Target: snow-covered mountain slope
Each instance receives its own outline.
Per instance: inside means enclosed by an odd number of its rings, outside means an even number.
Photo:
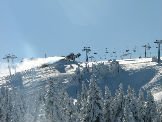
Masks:
[[[153,62],[152,63],[151,58],[145,59],[145,58],[143,59],[137,59],[131,62],[129,59],[126,63],[126,61],[120,61],[120,64],[124,64],[125,70],[129,70],[129,71],[133,69],[136,72],[140,72],[138,71],[143,70],[143,73],[140,74],[136,77],[139,77],[139,80],[143,78],[142,77],[146,78],[147,82],[141,87],[142,89],[146,90],[150,89],[152,92],[156,101],[158,101],[162,100],[162,65],[160,64],[155,63],[157,62]],[[147,78],[150,77],[150,80]],[[131,74],[134,75],[136,74]]]
[[[56,89],[67,89],[68,93],[74,98],[76,98],[77,92],[81,92],[81,82],[85,80],[87,85],[92,74],[95,74],[97,82],[97,84],[101,87],[103,92],[106,84],[110,89],[113,95],[121,82],[124,86],[125,92],[129,84],[135,90],[137,94],[140,88],[144,91],[151,90],[154,95],[156,101],[160,101],[162,98],[162,86],[161,88],[162,80],[162,66],[156,63],[157,62],[152,62],[152,58],[131,59],[125,60],[111,61],[89,62],[88,64],[79,62],[69,61],[66,60],[62,57],[53,57],[45,59],[25,60],[21,63],[17,65],[17,73],[11,76],[4,76],[0,78],[0,82],[1,86],[7,85],[9,87],[19,87],[23,89],[28,94],[34,94],[38,90],[42,91],[45,87],[47,83],[47,80],[51,80],[55,81]],[[86,67],[87,64],[87,69]]]
[[[58,61],[59,60],[65,58],[63,57],[50,57],[46,58],[37,58],[25,59],[21,62],[19,63],[15,63],[16,67],[16,71],[18,72],[20,72],[33,68],[38,67],[44,64],[51,64]],[[0,62],[0,77],[7,76],[9,74],[8,67],[8,63],[4,63]],[[11,73],[14,74],[15,72],[13,68],[13,66],[11,62],[10,65],[9,65],[11,69]]]

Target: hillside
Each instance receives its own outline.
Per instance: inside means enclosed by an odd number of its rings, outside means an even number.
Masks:
[[[78,92],[81,92],[81,85],[82,81],[85,81],[88,87],[89,80],[92,74],[96,74],[97,83],[103,91],[106,84],[109,88],[114,96],[115,91],[119,86],[122,82],[125,92],[129,84],[134,89],[137,94],[140,88],[144,91],[151,90],[152,94],[153,94],[156,101],[160,101],[162,98],[162,86],[161,88],[162,80],[161,74],[162,72],[162,66],[156,63],[157,62],[152,62],[152,58],[130,59],[122,60],[118,60],[119,64],[114,61],[110,61],[90,62],[87,64],[88,68],[86,68],[86,63],[69,61],[64,60],[63,57],[53,57],[44,59],[25,60],[17,65],[17,73],[11,76],[6,76],[7,72],[0,78],[0,82],[1,86],[15,87],[19,87],[24,90],[26,94],[33,94],[39,90],[43,92],[43,88],[46,86],[47,80],[54,80],[55,82],[56,89],[66,89],[72,98],[76,98]]]
[[[42,122],[46,121],[51,122],[55,121],[60,122],[68,121],[69,122],[73,121],[80,122],[86,119],[83,112],[88,111],[85,116],[92,116],[88,113],[98,114],[90,118],[93,119],[98,119],[95,117],[102,115],[106,116],[99,119],[104,119],[107,115],[111,115],[110,119],[114,122],[121,120],[119,122],[139,121],[144,120],[149,121],[151,116],[151,121],[159,122],[162,118],[161,113],[162,108],[161,105],[162,94],[161,79],[162,65],[152,62],[151,58],[132,59],[107,61],[93,62],[86,63],[82,62],[64,60],[64,57],[48,57],[50,58],[26,59],[22,62],[17,64],[17,71],[15,74],[13,68],[11,77],[8,72],[2,72],[0,79],[0,116],[1,114],[0,121],[37,122]],[[109,108],[105,109],[105,104],[107,100]],[[148,112],[143,114],[143,117],[138,116],[144,111]],[[104,113],[106,109],[109,113]],[[114,110],[116,114],[112,114]],[[154,101],[153,96],[154,96],[156,101]],[[105,86],[109,86],[106,89]],[[99,120],[103,122],[105,120]]]

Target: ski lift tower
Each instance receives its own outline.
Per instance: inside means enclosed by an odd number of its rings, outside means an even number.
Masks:
[[[47,58],[47,54],[45,52],[45,60]]]
[[[145,48],[145,59],[147,57],[147,53],[146,50],[150,50],[151,48],[151,46],[149,44],[148,42],[148,45],[141,46]]]
[[[160,44],[162,44],[162,40],[157,40],[153,43],[157,43],[158,45],[158,63],[160,63]]]
[[[14,59],[18,58],[14,55],[11,56],[12,62],[12,67],[15,71],[16,74],[16,68],[14,63]]]
[[[146,54],[147,45],[143,45],[145,46],[141,46],[145,48],[145,59],[146,57],[147,52]]]
[[[90,47],[84,47],[82,51],[85,51],[86,53],[86,62],[88,62],[88,54],[91,50]]]
[[[107,58],[107,54],[109,53],[106,47],[105,55],[106,53],[105,58],[106,60]]]
[[[10,76],[11,76],[11,72],[10,65],[9,61],[11,58],[10,54],[9,54],[2,59],[7,60],[8,64],[8,67]]]
[[[89,58],[91,59],[91,63],[93,61],[94,57],[95,56],[90,56]]]

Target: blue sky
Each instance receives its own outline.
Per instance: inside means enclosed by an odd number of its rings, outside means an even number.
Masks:
[[[155,44],[152,42],[157,39],[162,39],[162,4],[161,0],[0,0],[0,58],[2,58],[5,54],[12,53],[16,55],[20,58],[43,57],[45,52],[47,53],[47,56],[57,56],[66,55],[72,52],[76,53],[80,52],[84,46],[91,46],[92,50],[92,55],[94,51],[100,52],[98,58],[104,56],[105,48],[108,48],[108,52],[116,51],[118,52],[118,56],[127,49],[132,50],[136,46],[138,50],[136,56],[143,55],[143,49],[140,47],[144,44],[150,43],[153,46],[152,51],[152,55],[156,53]]]

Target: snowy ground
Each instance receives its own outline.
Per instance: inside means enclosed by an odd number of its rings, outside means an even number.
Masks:
[[[155,100],[160,102],[162,99],[162,91],[158,92],[154,94],[154,98]]]
[[[147,83],[142,87],[145,89],[146,89],[150,87],[152,88],[152,92],[156,101],[158,101],[162,100],[162,67],[161,63],[159,66],[156,62],[152,62],[152,59],[150,58],[142,58],[144,59],[126,60],[120,61],[119,60],[120,64],[124,64],[125,66],[124,65],[125,70],[132,70],[130,69],[136,70],[140,70],[142,68],[146,68],[144,69],[151,68],[156,70],[156,72],[153,78]],[[142,73],[141,75],[143,75]],[[141,77],[140,75],[139,77]]]
[[[25,59],[21,62],[19,63],[15,63],[16,67],[16,72],[20,72],[31,69],[31,68],[35,68],[40,66],[44,64],[51,64],[59,60],[65,58],[63,57],[49,57],[47,58],[43,58],[29,59]],[[0,77],[1,77],[5,76],[9,74],[8,65],[9,64],[0,62]],[[11,73],[13,74],[15,73],[14,68],[13,70],[11,63],[10,65],[11,69]]]
[[[26,59],[22,62],[17,64],[17,73],[12,75],[12,80],[7,76],[8,74],[7,64],[1,63],[0,64],[1,69],[0,72],[0,84],[3,85],[7,84],[9,85],[16,86],[14,87],[20,86],[25,89],[28,93],[32,93],[32,92],[37,89],[41,89],[46,83],[47,78],[48,79],[52,79],[57,81],[56,84],[58,88],[67,88],[67,89],[71,95],[75,97],[76,95],[76,91],[80,89],[81,85],[79,81],[78,83],[78,78],[74,77],[74,73],[78,66],[83,68],[87,65],[84,63],[80,63],[67,61],[63,60],[65,58],[63,57],[50,57],[45,59],[44,58],[32,59]],[[114,90],[118,87],[120,83],[124,83],[123,84],[126,89],[128,84],[130,84],[137,92],[141,87],[144,91],[148,90],[151,90],[154,95],[155,99],[155,100],[160,101],[162,98],[162,86],[161,88],[162,80],[162,66],[157,64],[156,62],[152,62],[152,58],[143,58],[139,59],[132,59],[118,60],[121,67],[122,67],[122,71],[118,74],[113,76],[106,76],[106,74],[101,74],[100,78],[101,82],[98,82],[99,85],[103,90],[105,85],[108,85],[113,92],[115,92]],[[91,67],[93,63],[97,65],[103,62],[106,65],[110,65],[109,61],[101,61],[101,62],[91,62],[88,64],[90,68]],[[83,76],[83,80],[88,80],[88,76]],[[11,73],[14,73],[13,69]],[[45,65],[42,67],[43,64],[47,64]],[[85,74],[88,75],[90,74]]]

